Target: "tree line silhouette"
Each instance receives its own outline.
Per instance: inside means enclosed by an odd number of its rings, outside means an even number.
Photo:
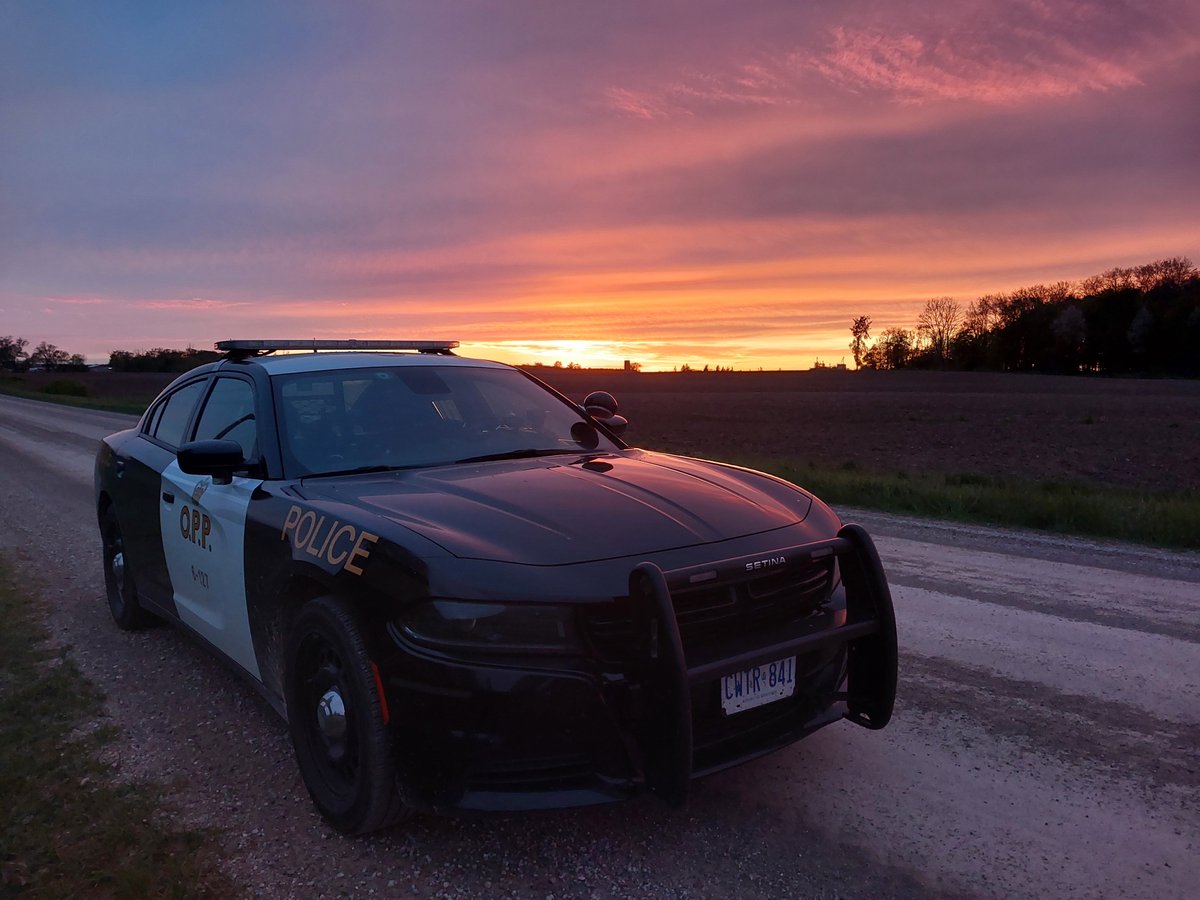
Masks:
[[[863,315],[852,319],[850,347],[857,367],[873,369],[930,368],[1058,373],[1137,374],[1200,377],[1200,271],[1188,258],[1169,258],[1131,268],[1118,267],[1077,282],[1064,281],[1021,288],[1010,293],[983,295],[964,308],[951,296],[928,300],[913,329],[890,327],[869,344],[871,317]]]
[[[31,351],[27,351],[28,341],[22,337],[0,336],[0,370],[19,372],[38,370],[54,372],[81,372],[89,368],[83,355],[69,353],[48,342],[41,342]],[[108,366],[112,371],[178,373],[185,372],[201,364],[223,358],[219,352],[189,348],[183,349],[155,348],[145,351],[133,351],[115,350],[111,352]]]
[[[189,347],[183,350],[164,348],[154,348],[148,351],[138,352],[115,350],[111,352],[109,366],[113,371],[136,372],[169,372],[182,373],[202,364],[223,358],[223,354],[210,350],[200,350]]]
[[[19,371],[26,371],[30,369],[52,371],[85,371],[88,367],[85,359],[82,354],[71,354],[45,341],[41,342],[31,351],[27,351],[28,342],[25,338],[6,335],[0,337],[0,370]]]

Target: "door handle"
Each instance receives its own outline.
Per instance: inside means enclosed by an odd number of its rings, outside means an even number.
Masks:
[[[162,494],[162,499],[167,503],[172,505],[175,501],[175,497],[174,493],[165,491]]]

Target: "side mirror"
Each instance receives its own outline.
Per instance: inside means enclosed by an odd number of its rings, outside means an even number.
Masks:
[[[602,424],[616,436],[621,437],[628,427],[628,421],[617,413],[619,407],[617,401],[613,395],[605,391],[594,391],[585,398],[583,405],[586,414]]]
[[[241,446],[237,442],[229,440],[203,440],[182,444],[177,453],[177,459],[181,470],[185,473],[195,475],[211,475],[215,484],[230,484],[233,472],[246,464]]]

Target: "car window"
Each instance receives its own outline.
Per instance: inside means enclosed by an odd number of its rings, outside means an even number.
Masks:
[[[171,447],[177,447],[183,442],[184,430],[199,399],[204,386],[204,381],[195,381],[181,388],[166,399],[154,425],[152,433],[158,440]]]
[[[241,446],[246,460],[257,457],[257,422],[255,417],[253,388],[249,383],[240,379],[226,377],[217,379],[204,406],[194,436],[195,440],[221,439],[235,441]]]
[[[300,474],[318,474],[367,467],[402,467],[443,465],[481,457],[526,452],[530,455],[616,449],[616,445],[587,424],[577,409],[516,370],[477,367],[398,366],[367,369],[337,370],[279,376],[275,379],[277,413],[289,467]]]
[[[146,423],[142,433],[149,435],[153,435],[161,418],[162,413],[167,403],[163,401],[152,407],[149,414],[146,419]]]

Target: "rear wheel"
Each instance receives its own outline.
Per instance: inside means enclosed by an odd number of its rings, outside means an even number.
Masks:
[[[297,617],[288,646],[285,686],[289,728],[303,779],[319,812],[339,831],[356,834],[382,828],[403,818],[407,811],[397,794],[395,762],[379,683],[355,616],[341,602],[331,597],[320,597],[308,603]]]
[[[139,604],[132,570],[126,557],[124,542],[118,522],[112,508],[107,508],[101,518],[101,529],[103,545],[103,560],[107,598],[111,614],[117,625],[124,630],[142,629],[153,621],[153,616]]]

